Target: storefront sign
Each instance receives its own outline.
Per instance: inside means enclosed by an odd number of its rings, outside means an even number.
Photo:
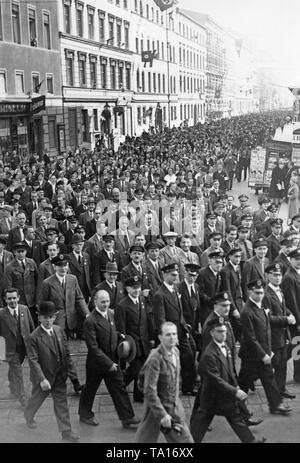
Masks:
[[[257,185],[262,185],[263,183],[266,158],[266,150],[262,148],[258,147],[258,148],[251,151],[250,165],[250,169],[248,185],[249,187],[253,187]]]
[[[28,102],[0,102],[0,116],[5,115],[9,115],[24,114],[29,112],[29,107],[30,103]]]
[[[34,114],[35,114],[43,110],[45,110],[45,97],[43,94],[42,96],[35,98],[33,98],[31,103],[30,104],[30,112]]]

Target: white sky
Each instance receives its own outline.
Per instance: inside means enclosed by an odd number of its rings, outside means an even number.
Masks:
[[[300,85],[300,9],[300,0],[190,0],[179,0],[178,6],[184,8],[208,14],[212,16],[221,24],[249,37],[263,50],[273,57],[274,65],[279,66],[278,78],[283,85]]]

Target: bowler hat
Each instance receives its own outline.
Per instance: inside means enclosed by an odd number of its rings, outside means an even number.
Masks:
[[[42,302],[41,302],[38,308],[38,315],[50,316],[55,314],[57,312],[55,304],[51,301],[44,301]]]
[[[136,345],[134,340],[130,335],[126,334],[125,335],[125,339],[120,342],[117,348],[117,352],[119,359],[125,360],[125,361],[129,363],[133,361],[136,356]]]

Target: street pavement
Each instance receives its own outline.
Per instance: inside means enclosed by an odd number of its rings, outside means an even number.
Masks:
[[[47,398],[37,414],[36,419],[38,426],[34,431],[26,427],[22,409],[18,402],[9,398],[9,392],[7,374],[8,366],[6,362],[0,362],[0,443],[58,443],[62,442],[56,423],[51,396]],[[133,443],[135,431],[123,429],[115,411],[112,401],[103,382],[100,387],[96,396],[93,409],[96,417],[100,423],[98,427],[92,427],[79,423],[78,414],[78,408],[79,396],[73,392],[72,384],[68,381],[68,397],[72,426],[81,435],[80,443]],[[296,400],[288,401],[294,410],[289,417],[274,416],[269,413],[265,395],[260,383],[256,383],[256,392],[249,395],[248,404],[255,418],[263,418],[264,422],[259,426],[251,429],[257,437],[265,436],[268,443],[299,442],[300,404],[300,385],[292,382],[292,365],[289,361],[288,370],[288,390],[296,394]],[[214,443],[234,443],[239,441],[223,417],[215,417],[212,424],[213,430],[207,433],[203,442]],[[84,341],[71,341],[70,346],[72,355],[81,383],[85,382],[85,370],[86,346]],[[257,197],[248,187],[246,181],[239,184],[235,183],[231,193],[235,196],[236,202],[239,194],[246,192],[250,198],[250,204],[255,210],[257,206]],[[181,397],[189,421],[194,399],[189,397]],[[26,392],[30,396],[29,366],[26,359],[24,365],[24,372]],[[136,414],[139,418],[142,414],[143,404],[132,403]],[[280,211],[280,217],[285,219],[287,215],[287,205],[283,204]],[[132,398],[132,384],[128,388],[130,397]],[[165,442],[162,434],[159,442]]]

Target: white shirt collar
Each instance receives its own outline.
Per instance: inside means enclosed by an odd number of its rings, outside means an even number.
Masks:
[[[270,283],[268,285],[274,292],[278,292],[282,293],[281,292],[280,286],[277,287]]]
[[[175,289],[173,285],[171,285],[167,284],[164,280],[164,284],[168,290],[172,293],[176,290]]]
[[[17,309],[11,309],[8,305],[8,308],[12,316],[15,314],[13,313],[16,313],[18,317],[19,313],[19,309],[18,304],[16,308]]]
[[[260,305],[256,302],[250,297],[249,296],[249,300],[255,304],[259,309],[262,309],[262,305]]]
[[[132,295],[128,294],[129,298],[135,303],[133,304],[138,304],[139,303],[139,299],[137,298],[133,298]]]
[[[186,279],[184,279],[184,281],[186,284],[190,292],[192,288],[194,292],[195,290],[194,285],[189,283],[188,283]]]
[[[106,282],[109,286],[111,289],[115,287],[116,287],[116,282],[114,285],[107,280],[106,281]]]
[[[239,265],[234,265],[230,260],[229,262],[231,266],[232,266],[235,271],[238,271]]]
[[[46,329],[42,324],[40,325],[43,330],[50,336],[54,333],[53,327],[49,329]]]
[[[214,271],[213,268],[209,265],[210,270],[211,270],[215,277],[216,276],[218,275],[218,272]]]
[[[56,273],[56,276],[62,285],[63,282],[65,282],[65,277],[62,277]]]
[[[140,270],[141,266],[141,264],[136,264],[132,261],[133,266],[138,270]]]
[[[214,340],[214,343],[220,348],[221,352],[223,348],[224,349],[225,348],[226,350],[226,346],[225,341],[223,345],[223,343],[216,342],[218,341]]]
[[[108,314],[107,310],[106,312],[101,312],[96,306],[95,309],[103,318],[107,318],[106,317],[108,318]]]

